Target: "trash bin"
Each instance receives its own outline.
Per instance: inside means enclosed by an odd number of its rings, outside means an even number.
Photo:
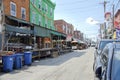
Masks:
[[[9,72],[13,70],[13,63],[14,59],[13,61],[13,55],[4,55],[6,56],[2,56],[3,69],[4,72]]]
[[[22,56],[24,55],[20,54],[16,53],[18,54],[14,54],[14,68],[17,69],[21,69],[22,67]]]
[[[32,52],[24,52],[24,64],[27,65],[31,65],[32,63]]]

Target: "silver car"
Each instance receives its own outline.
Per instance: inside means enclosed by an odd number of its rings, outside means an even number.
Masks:
[[[98,76],[102,76],[98,74],[99,71],[100,73],[102,69],[101,68],[102,64],[101,61],[101,57],[103,50],[106,45],[106,44],[116,42],[118,42],[116,43],[120,42],[120,40],[116,40],[108,39],[103,39],[99,41],[96,47],[95,53],[94,54],[94,58],[93,69],[95,73],[95,76],[100,77]]]
[[[120,80],[120,43],[116,42],[112,42],[114,43],[110,43],[106,45],[102,52],[100,57],[101,67],[100,68],[102,69],[96,72],[97,76],[100,80]]]

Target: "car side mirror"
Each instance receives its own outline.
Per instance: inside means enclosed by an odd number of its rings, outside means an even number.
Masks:
[[[100,68],[97,68],[95,72],[95,76],[100,79],[101,79],[102,67],[98,67]]]

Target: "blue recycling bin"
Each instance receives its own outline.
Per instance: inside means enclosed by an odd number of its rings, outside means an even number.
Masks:
[[[32,63],[32,52],[24,52],[24,64],[27,65],[31,65]]]
[[[4,72],[9,72],[13,70],[13,61],[14,63],[13,57],[14,59],[13,55],[4,55],[6,56],[2,56],[3,69]]]
[[[23,55],[18,53],[16,54],[14,54],[14,68],[17,69],[21,69],[22,67],[22,57]]]

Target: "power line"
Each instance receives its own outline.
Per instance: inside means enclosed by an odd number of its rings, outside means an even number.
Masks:
[[[67,9],[67,8],[63,10],[84,10],[92,8],[97,6],[96,3],[95,5],[91,5],[82,7],[76,7],[78,8],[74,7],[76,8],[71,8]]]
[[[56,4],[58,5],[62,5],[60,6],[67,5],[75,5],[79,3],[83,4],[81,3],[85,2],[89,0],[82,0],[80,1],[75,1],[64,3]]]
[[[120,0],[117,2],[117,4],[115,10],[116,12],[118,5],[119,7]]]

